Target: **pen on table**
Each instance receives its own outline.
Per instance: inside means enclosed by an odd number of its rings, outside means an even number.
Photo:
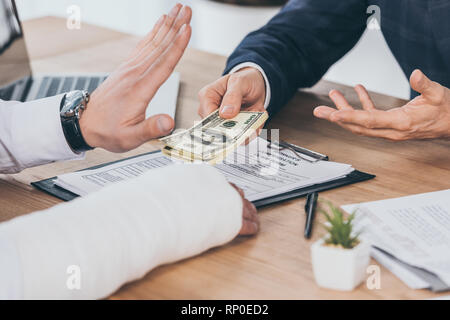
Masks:
[[[314,193],[308,194],[305,206],[306,219],[304,236],[308,240],[311,236],[313,224],[315,216],[316,207],[318,198],[318,194],[319,193],[315,192]]]

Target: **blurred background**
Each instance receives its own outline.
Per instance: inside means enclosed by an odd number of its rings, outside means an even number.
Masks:
[[[89,23],[137,35],[143,35],[150,30],[161,14],[167,12],[177,1],[191,6],[193,10],[193,34],[190,46],[199,49],[227,56],[232,52],[246,34],[262,26],[279,11],[285,0],[134,0],[16,0],[20,16],[22,20],[32,19],[50,15],[68,18],[67,8],[74,4],[81,8],[82,23]],[[405,99],[409,99],[409,84],[389,49],[382,35],[380,30],[367,30],[357,46],[348,54],[330,69],[324,79],[350,85],[363,84],[370,90],[391,95]]]

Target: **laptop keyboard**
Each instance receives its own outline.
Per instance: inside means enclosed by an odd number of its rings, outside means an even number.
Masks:
[[[103,76],[98,77],[45,77],[43,78],[37,94],[33,99],[39,99],[75,90],[86,90],[91,93],[107,78]]]
[[[11,86],[1,89],[0,90],[0,99],[6,101],[11,100],[13,94],[15,89],[15,86]]]
[[[52,96],[75,90],[86,90],[91,93],[107,78],[104,76],[96,76],[94,77],[44,77],[41,82],[39,88],[35,97],[28,97],[34,100]],[[12,100],[19,100],[19,98],[16,91],[23,92],[24,81],[21,81],[6,87],[0,88],[0,99],[5,101]]]
[[[66,79],[65,77],[63,84],[61,88],[61,92],[70,92],[73,87],[73,86],[75,79],[72,77],[67,77]],[[93,91],[88,91],[91,92]]]
[[[45,76],[42,81],[37,94],[35,98],[36,99],[37,99],[41,98],[46,97],[46,93],[49,81],[50,81],[50,78],[46,77]]]

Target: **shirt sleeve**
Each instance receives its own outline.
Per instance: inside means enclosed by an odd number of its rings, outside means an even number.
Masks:
[[[60,95],[52,97],[23,103],[14,101],[4,101],[0,100],[0,173],[16,173],[26,168],[40,165],[56,161],[68,160],[82,158],[85,154],[77,154],[73,152],[66,141],[62,128],[59,113],[60,105],[63,95]]]
[[[10,272],[5,287],[0,289],[0,299],[9,297],[21,299],[92,299],[103,298],[111,294],[127,282],[141,278],[149,271],[158,266],[194,256],[214,247],[225,244],[237,236],[242,226],[242,199],[221,173],[211,166],[204,164],[180,164],[150,171],[140,177],[111,186],[82,198],[42,211],[16,218],[0,225],[0,272]],[[14,273],[10,270],[20,270],[20,274]]]
[[[262,67],[255,63],[251,62],[245,62],[239,64],[232,69],[229,73],[231,74],[237,72],[242,69],[248,67],[254,68],[258,70],[262,75],[264,79],[265,83],[266,93],[264,105],[264,107],[266,110],[270,102],[271,96],[271,91],[270,84],[269,82],[266,74]]]

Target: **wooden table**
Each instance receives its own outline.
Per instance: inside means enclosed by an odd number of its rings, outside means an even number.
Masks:
[[[387,270],[381,267],[381,290],[368,290],[364,284],[353,292],[345,293],[321,289],[314,282],[310,260],[310,244],[324,233],[318,226],[315,230],[313,240],[307,241],[303,238],[304,218],[304,199],[298,199],[260,210],[261,232],[255,237],[248,239],[238,239],[223,247],[212,250],[198,257],[153,270],[144,279],[127,285],[113,295],[111,299],[420,299],[436,296],[425,290],[411,290]],[[312,109],[319,104],[332,104],[326,94],[331,87],[336,87],[344,91],[347,97],[357,105],[356,98],[351,88],[323,81],[311,90],[297,93],[286,107],[268,123],[268,128],[280,129],[281,139],[330,155],[333,161],[353,164],[356,168],[378,175],[374,180],[322,193],[321,197],[332,201],[339,205],[350,203],[383,199],[450,188],[450,141],[434,141],[392,142],[355,136],[332,124],[312,117]],[[26,22],[24,26],[34,72],[81,71],[97,72],[112,71],[138,42],[136,37],[93,26],[83,25],[80,31],[68,31],[65,27],[65,19],[45,18]],[[26,170],[20,174],[0,177],[0,221],[5,221],[14,217],[50,207],[61,201],[32,188],[30,182],[156,149],[159,145],[151,142],[127,154],[114,154],[101,150],[89,152],[85,160],[52,164]],[[225,64],[225,57],[190,49],[185,55],[178,68],[182,82],[176,121],[178,129],[189,127],[197,118],[197,93],[199,89],[219,76]],[[381,95],[374,94],[377,105],[389,107],[401,105],[404,101]]]

